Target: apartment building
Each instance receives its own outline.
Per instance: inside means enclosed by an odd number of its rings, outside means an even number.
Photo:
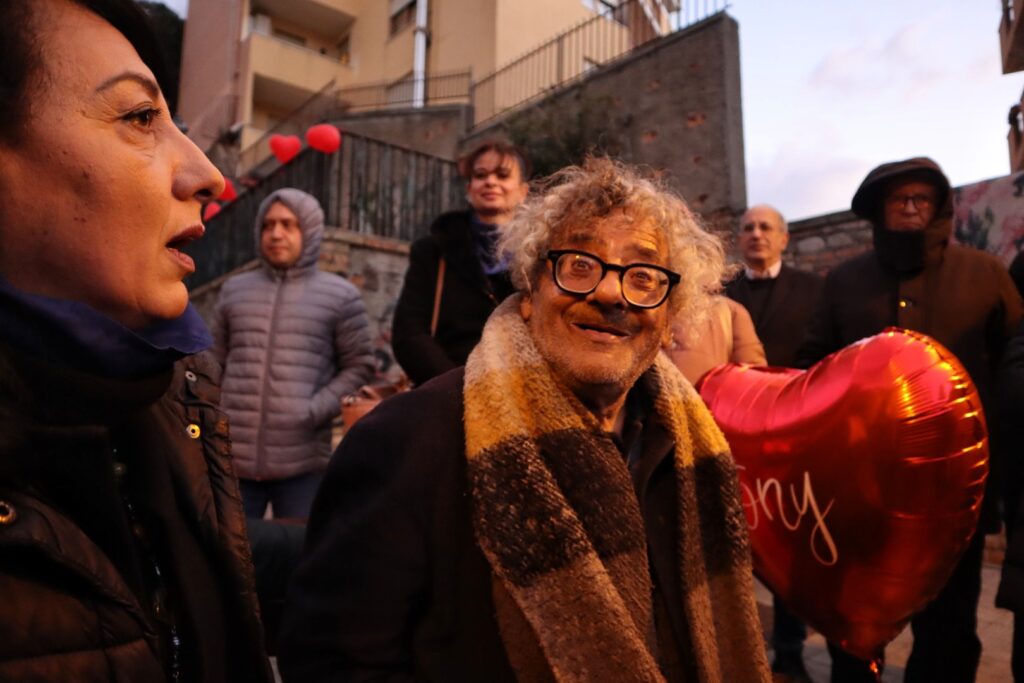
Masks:
[[[186,22],[182,59],[179,116],[190,125],[190,134],[202,149],[231,135],[244,150],[317,93],[377,83],[396,92],[396,98],[413,106],[431,103],[430,81],[444,74],[463,74],[466,93],[471,78],[479,79],[563,31],[619,4],[619,0],[192,0]],[[664,25],[669,3],[651,0],[644,3],[651,22]],[[413,85],[420,70],[428,80],[426,89],[418,94]]]
[[[1024,70],[1024,17],[1024,0],[1000,0],[1002,14],[999,29],[1003,73],[1008,74]],[[1020,101],[1012,106],[1009,113],[1008,145],[1009,149],[1011,172],[1024,171],[1024,115],[1021,110],[1024,105],[1024,93]]]

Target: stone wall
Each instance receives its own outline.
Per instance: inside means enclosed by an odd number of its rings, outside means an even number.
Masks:
[[[859,218],[849,211],[843,211],[824,215],[791,223],[789,227],[790,233],[790,242],[784,257],[786,264],[799,269],[815,272],[823,275],[836,265],[871,248],[872,240],[870,223]]]
[[[471,121],[471,110],[469,105],[446,105],[421,108],[407,108],[359,113],[337,117],[332,120],[340,129],[430,155],[454,161],[459,142]]]
[[[483,138],[509,134],[525,116],[551,119],[549,112],[560,109],[572,117],[582,104],[597,103],[608,109],[602,123],[610,122],[612,128],[601,137],[615,141],[614,155],[629,163],[644,164],[665,175],[667,182],[697,210],[706,215],[739,213],[746,207],[746,195],[739,65],[738,27],[735,19],[721,13],[638,49],[635,53],[610,65],[596,68],[584,81],[563,88],[533,104],[469,134],[463,142],[464,148]]]
[[[336,229],[328,229],[325,233],[319,264],[321,269],[345,276],[361,290],[367,309],[374,352],[377,357],[378,375],[382,380],[396,381],[401,372],[394,360],[390,344],[393,313],[403,282],[408,263],[409,245],[403,242],[367,236]],[[209,321],[224,281],[233,275],[258,267],[258,263],[254,261],[237,270],[194,290],[191,294],[192,302],[203,317]]]
[[[1020,202],[1024,194],[1024,173],[1009,175],[953,188],[953,241],[991,252],[1008,265],[1024,245],[1024,203]],[[871,223],[856,217],[851,211],[841,211],[790,223],[790,243],[784,258],[787,265],[824,274],[833,266],[872,247]]]

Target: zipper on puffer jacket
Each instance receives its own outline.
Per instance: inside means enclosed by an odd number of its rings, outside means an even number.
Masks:
[[[280,297],[287,279],[285,272],[278,278],[272,306],[263,370],[263,377],[261,393],[260,409],[257,417],[258,425],[256,440],[256,452],[255,475],[257,480],[263,480],[265,476],[265,452],[264,441],[266,414],[270,380],[270,370],[279,313],[278,309]]]

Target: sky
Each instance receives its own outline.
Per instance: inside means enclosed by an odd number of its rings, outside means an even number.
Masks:
[[[728,11],[739,23],[744,132],[748,204],[770,203],[792,220],[845,209],[860,180],[878,163],[922,155],[932,156],[956,185],[1004,175],[1010,172],[1006,138],[1008,109],[1021,99],[1024,72],[1002,76],[998,29],[1000,17],[1000,0],[860,0],[854,3],[825,0],[731,0]],[[170,7],[184,16],[188,0],[163,0]]]
[[[1021,99],[1024,72],[1002,76],[998,30],[1000,14],[999,0],[862,0],[856,3],[815,0],[733,0],[728,11],[739,23],[748,204],[772,203],[791,220],[848,208],[850,198],[866,173],[879,163],[923,154],[939,162],[955,186],[1010,173],[1006,136],[1008,108]]]

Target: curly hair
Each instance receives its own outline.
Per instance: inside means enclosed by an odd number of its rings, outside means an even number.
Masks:
[[[587,157],[581,166],[570,166],[545,179],[537,193],[518,208],[511,221],[502,226],[497,249],[508,261],[513,284],[521,291],[531,290],[546,266],[542,259],[554,239],[568,228],[586,225],[620,211],[635,221],[651,221],[662,232],[668,247],[668,267],[681,275],[681,282],[673,290],[668,301],[675,321],[686,320],[686,329],[696,329],[707,316],[712,304],[712,296],[719,291],[726,272],[724,251],[720,239],[706,230],[683,200],[655,180],[643,177],[636,169],[604,157]]]

